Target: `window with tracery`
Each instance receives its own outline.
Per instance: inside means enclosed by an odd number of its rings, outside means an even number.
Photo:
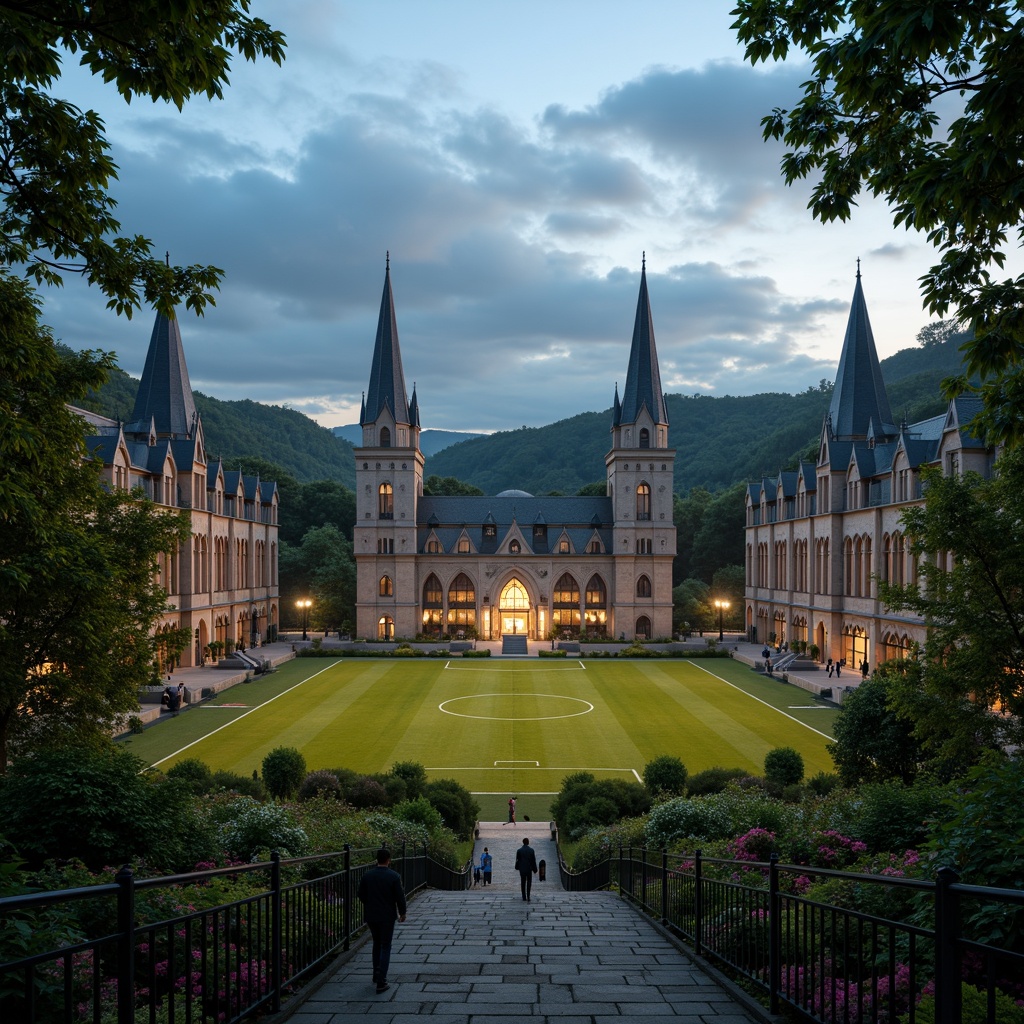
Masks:
[[[552,595],[552,628],[575,630],[579,628],[581,620],[580,599],[579,585],[570,573],[563,573],[556,582]]]
[[[473,583],[465,573],[460,573],[453,580],[448,591],[448,610],[447,619],[449,627],[475,627],[475,588]]]
[[[391,483],[385,482],[380,485],[378,490],[379,500],[379,519],[393,519],[393,489]]]
[[[643,575],[638,578],[636,586],[636,596],[642,598],[650,598],[652,595],[652,586],[649,576]]]
[[[393,581],[389,576],[385,575],[379,579],[379,596],[386,597],[393,597]]]
[[[651,489],[649,485],[645,483],[638,484],[636,495],[636,506],[637,520],[644,521],[649,521],[651,518]]]

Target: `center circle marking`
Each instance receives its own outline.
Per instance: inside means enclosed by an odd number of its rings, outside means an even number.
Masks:
[[[514,721],[535,721],[552,720],[576,717],[590,713],[594,710],[594,705],[585,700],[561,695],[532,693],[522,694],[487,693],[470,695],[449,699],[438,705],[438,709],[443,713],[458,717],[481,720]],[[531,717],[509,717],[494,715],[475,715],[449,709],[448,705],[463,701],[494,697],[504,698],[527,697],[540,697],[573,702],[577,704],[584,705],[584,709],[565,714]]]

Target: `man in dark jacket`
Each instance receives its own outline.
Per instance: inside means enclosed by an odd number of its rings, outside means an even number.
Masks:
[[[529,845],[529,838],[524,838],[521,846],[517,851],[515,861],[515,869],[520,873],[522,897],[524,901],[530,901],[533,874],[537,873],[538,869],[535,852]]]
[[[384,993],[389,987],[387,978],[396,919],[403,923],[406,919],[406,899],[399,874],[390,868],[391,852],[382,847],[376,854],[377,865],[364,873],[359,883],[358,896],[364,907],[364,917],[372,936],[372,955],[373,977],[377,993]]]

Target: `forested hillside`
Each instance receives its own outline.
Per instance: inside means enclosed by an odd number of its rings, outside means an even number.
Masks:
[[[221,458],[231,467],[232,461],[242,457],[256,456],[280,466],[300,482],[329,479],[339,481],[353,489],[355,485],[355,467],[351,444],[297,411],[277,406],[266,405],[249,400],[224,401],[195,392],[195,401],[202,418],[208,453],[213,458]],[[131,417],[139,381],[120,370],[116,370],[102,389],[93,393],[82,404],[91,410],[112,418],[128,421]]]
[[[677,449],[675,489],[682,496],[699,486],[713,492],[772,473],[814,450],[831,394],[830,381],[798,394],[774,393],[737,397],[665,395],[670,421],[670,443]],[[583,413],[543,427],[515,429],[456,443],[430,455],[427,451],[426,475],[458,479],[490,495],[514,487],[536,494],[555,492],[574,494],[587,485],[605,481],[604,458],[610,442],[611,409]],[[196,392],[196,401],[202,415],[209,454],[228,460],[254,455],[279,465],[300,482],[330,479],[354,488],[354,461],[351,442],[294,410],[247,401],[222,401]],[[894,417],[910,422],[941,412],[946,405],[939,395],[940,379],[960,371],[959,336],[949,333],[925,346],[904,350],[881,362]],[[138,381],[117,370],[105,387],[86,404],[90,409],[121,420],[130,418]],[[440,443],[462,436],[454,432],[425,430],[423,436],[437,435]]]

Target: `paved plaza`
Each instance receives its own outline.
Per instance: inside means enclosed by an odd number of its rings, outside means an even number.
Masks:
[[[487,845],[494,858],[494,885],[453,893],[430,890],[411,901],[406,924],[397,925],[387,992],[377,995],[371,982],[370,949],[368,942],[327,973],[326,980],[288,1015],[289,1024],[343,1024],[369,1016],[375,1024],[408,1024],[424,1016],[443,1024],[514,1024],[528,1018],[567,1024],[607,1024],[636,1019],[648,1024],[752,1024],[759,1019],[701,969],[650,922],[619,897],[609,893],[567,893],[560,886],[548,823],[484,824],[475,854]],[[518,875],[513,871],[514,853],[525,834],[549,867],[546,883],[535,881],[530,904],[522,901]]]

